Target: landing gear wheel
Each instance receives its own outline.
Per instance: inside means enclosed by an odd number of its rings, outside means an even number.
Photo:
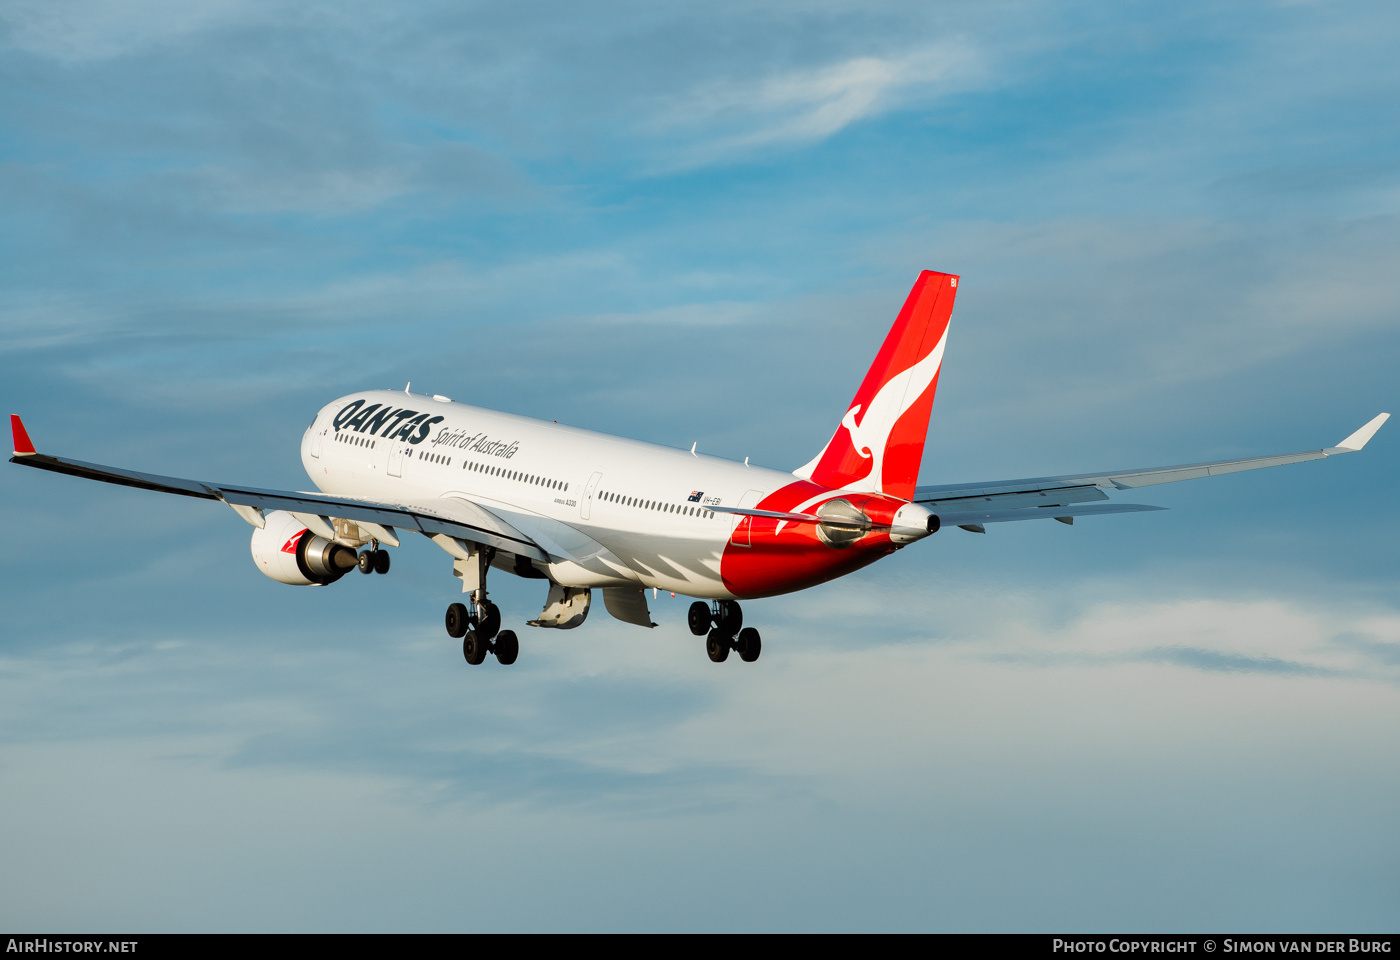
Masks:
[[[478,604],[478,614],[476,631],[485,640],[489,640],[495,637],[501,626],[501,616],[498,608],[488,601],[483,601]]]
[[[731,646],[731,638],[719,629],[710,630],[707,640],[706,647],[707,653],[712,662],[722,662],[727,659]]]
[[[373,573],[375,558],[373,552],[368,550],[360,553],[357,559],[357,566],[361,573],[367,575]]]
[[[735,646],[742,660],[746,662],[753,662],[758,659],[761,651],[761,639],[758,631],[752,627],[743,629],[739,632]]]
[[[494,642],[494,652],[499,663],[503,665],[513,664],[517,659],[519,651],[519,644],[516,634],[510,630],[500,632]]]
[[[488,651],[488,644],[474,631],[468,631],[463,642],[463,654],[467,664],[478,665],[483,662]]]
[[[714,618],[716,625],[731,637],[739,633],[743,620],[742,611],[738,602],[734,601],[722,600],[717,603],[718,609]]]
[[[388,551],[380,549],[373,552],[374,556],[373,567],[375,572],[379,574],[388,574],[390,567],[390,555]]]
[[[448,634],[454,638],[462,638],[467,632],[471,625],[469,613],[465,605],[461,603],[453,603],[447,608],[445,621]]]
[[[710,610],[707,604],[701,601],[696,601],[690,607],[688,613],[688,624],[692,633],[697,636],[705,636],[711,627],[711,617]]]

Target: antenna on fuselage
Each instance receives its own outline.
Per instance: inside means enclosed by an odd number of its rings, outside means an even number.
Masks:
[[[411,385],[411,381],[407,381],[405,388],[405,394],[411,396],[410,389]]]
[[[698,455],[696,452],[696,448],[698,441],[692,443],[691,454],[698,457]]]

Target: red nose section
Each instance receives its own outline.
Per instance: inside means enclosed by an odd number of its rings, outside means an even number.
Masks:
[[[32,455],[37,452],[19,416],[11,415],[14,450],[15,455]]]

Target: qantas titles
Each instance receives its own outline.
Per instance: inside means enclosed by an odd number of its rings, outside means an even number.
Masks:
[[[337,431],[344,430],[396,440],[403,440],[415,445],[427,439],[433,426],[446,420],[444,416],[433,416],[407,408],[400,408],[376,403],[365,407],[363,398],[348,404],[337,413],[332,422]],[[443,427],[432,441],[432,447],[447,446],[498,458],[509,459],[515,455],[520,446],[518,441],[493,440],[483,433],[469,434],[465,431],[451,431]]]
[[[364,400],[356,400],[344,407],[334,418],[333,424],[337,430],[347,429],[391,439],[405,440],[415,445],[426,439],[433,425],[444,420],[442,416],[432,417],[428,414],[405,408],[396,408],[386,405],[374,404],[364,408]]]

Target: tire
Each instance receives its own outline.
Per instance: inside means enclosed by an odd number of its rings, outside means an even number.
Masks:
[[[742,609],[737,601],[722,601],[721,616],[717,625],[731,637],[737,636],[742,626]]]
[[[375,564],[375,559],[374,554],[370,551],[364,551],[359,554],[357,561],[357,566],[361,573],[367,575],[373,573]]]
[[[499,631],[501,623],[501,617],[499,609],[493,604],[488,601],[483,601],[478,607],[477,633],[481,635],[484,640],[489,640],[495,637]]]
[[[693,635],[700,636],[706,636],[711,626],[711,616],[709,607],[705,602],[697,601],[690,606],[688,613],[688,624]]]
[[[758,659],[761,651],[761,639],[758,631],[752,627],[741,630],[737,638],[736,647],[741,659],[746,662],[753,662]]]
[[[463,642],[463,654],[467,664],[478,665],[484,661],[487,653],[487,642],[480,637],[475,631],[468,631]]]
[[[374,571],[379,574],[386,574],[389,572],[391,559],[388,551],[381,549],[374,551]]]
[[[513,664],[517,659],[519,651],[519,641],[514,631],[506,630],[499,633],[495,640],[494,651],[499,663],[503,665]]]
[[[454,638],[463,638],[470,627],[470,617],[466,606],[461,603],[453,603],[447,608],[445,621],[448,634]]]
[[[722,662],[727,659],[731,646],[731,638],[718,629],[710,631],[706,644],[706,650],[710,660],[717,663]]]

